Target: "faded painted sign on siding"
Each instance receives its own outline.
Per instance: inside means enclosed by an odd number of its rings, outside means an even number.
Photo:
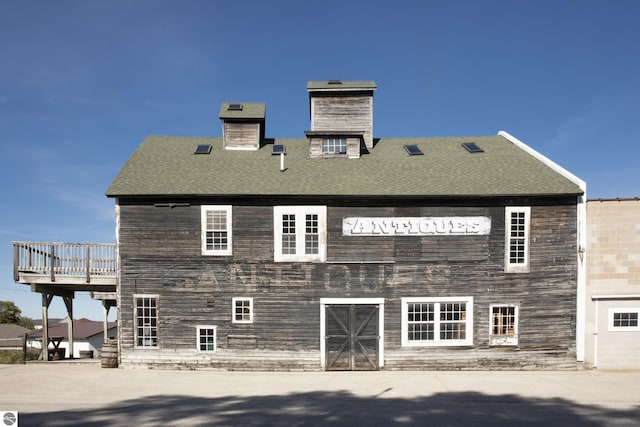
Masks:
[[[467,217],[353,217],[343,218],[343,236],[398,236],[463,235],[488,235],[491,230],[491,218],[482,216],[471,216]]]

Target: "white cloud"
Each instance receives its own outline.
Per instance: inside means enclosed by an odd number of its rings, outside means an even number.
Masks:
[[[603,138],[611,138],[623,132],[631,126],[638,126],[637,120],[638,108],[637,101],[640,96],[640,90],[634,85],[623,90],[613,93],[600,93],[596,95],[581,109],[559,126],[551,141],[552,146],[584,145],[594,143],[604,143]]]

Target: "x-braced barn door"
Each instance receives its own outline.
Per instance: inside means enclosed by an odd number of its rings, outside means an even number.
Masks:
[[[379,306],[366,304],[353,304],[349,305],[326,305],[325,322],[325,370],[377,370],[379,366],[378,358],[379,334]]]

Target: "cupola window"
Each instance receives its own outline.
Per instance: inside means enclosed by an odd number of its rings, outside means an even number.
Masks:
[[[346,138],[324,138],[322,144],[322,154],[346,154],[347,150],[347,143]]]

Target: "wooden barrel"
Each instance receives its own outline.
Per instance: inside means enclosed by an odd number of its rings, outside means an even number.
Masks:
[[[102,368],[118,368],[118,346],[117,341],[108,341],[103,344],[101,351],[101,364]]]

